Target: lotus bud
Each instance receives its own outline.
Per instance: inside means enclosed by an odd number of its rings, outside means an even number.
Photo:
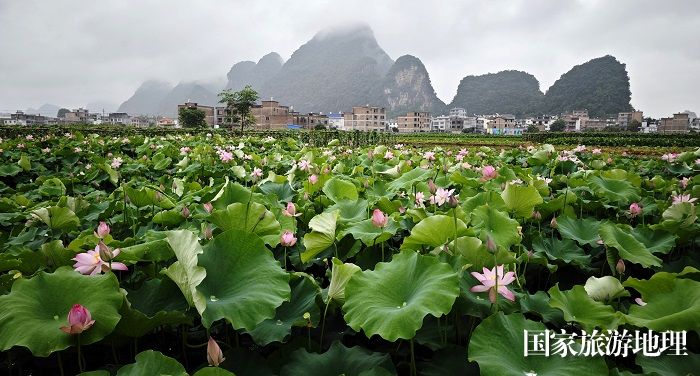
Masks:
[[[437,190],[437,187],[431,178],[428,182],[428,186],[430,193],[434,195],[435,194]]]
[[[459,202],[455,195],[451,195],[448,200],[448,205],[452,208],[456,208],[458,205],[459,207]]]
[[[318,182],[318,178],[317,175],[313,174],[308,178],[310,184],[314,185],[315,184]]]
[[[293,202],[288,202],[286,207],[287,208],[283,210],[283,214],[286,216],[290,217],[294,217],[296,214],[296,208]]]
[[[95,320],[92,319],[89,310],[83,306],[79,304],[74,304],[68,314],[68,322],[69,326],[63,326],[59,328],[67,334],[79,334],[88,329],[94,324]]]
[[[114,258],[114,254],[110,248],[102,241],[101,240],[98,244],[99,254],[101,260],[105,262],[109,262]]]
[[[542,216],[540,212],[538,211],[534,211],[532,215],[532,218],[538,221],[541,220]]]
[[[372,221],[373,225],[379,228],[382,228],[386,226],[388,221],[388,217],[379,209],[374,209],[372,217]]]
[[[551,220],[550,222],[550,226],[553,228],[557,228],[558,226],[557,220],[555,215]]]
[[[637,203],[635,202],[630,205],[629,210],[632,217],[635,217],[642,213],[642,209],[640,205]]]
[[[207,213],[211,213],[213,210],[213,204],[212,206],[211,202],[208,202],[203,204],[203,207]]]
[[[496,253],[497,251],[497,246],[495,242],[491,236],[489,236],[487,237],[486,246],[487,250],[491,253]]]
[[[297,241],[297,239],[291,231],[287,230],[286,229],[282,235],[281,234],[280,240],[280,244],[285,247],[291,247],[295,245]]]
[[[625,271],[625,264],[623,260],[621,259],[619,259],[616,264],[616,270],[620,275],[624,273]]]
[[[109,233],[110,235],[110,227],[106,222],[102,221],[101,221],[98,226],[96,231],[95,232],[95,236],[101,239],[105,238]]]
[[[207,346],[207,361],[210,366],[218,367],[226,359],[223,357],[223,353],[221,349],[214,339],[210,336]]]
[[[181,212],[182,217],[187,218],[190,216],[190,211],[188,207],[186,206],[184,206]]]
[[[213,237],[213,231],[211,226],[206,226],[204,230],[204,236],[207,240],[211,240]]]

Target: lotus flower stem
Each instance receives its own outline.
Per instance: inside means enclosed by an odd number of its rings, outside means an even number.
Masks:
[[[417,374],[415,358],[414,346],[414,342],[412,337],[410,340],[410,356],[411,372],[411,376],[416,376]]]
[[[328,301],[325,306],[323,315],[322,320],[320,337],[319,341],[320,345],[320,350],[324,349],[323,348],[323,344],[324,334],[325,329],[326,317],[330,302],[330,298],[329,297]]]
[[[77,336],[77,351],[78,363],[79,369],[81,373],[84,371],[84,366],[82,358],[81,345],[81,334],[80,332]]]
[[[60,350],[57,354],[58,363],[60,374],[61,376],[65,376],[63,365],[62,356],[61,358],[61,354]]]

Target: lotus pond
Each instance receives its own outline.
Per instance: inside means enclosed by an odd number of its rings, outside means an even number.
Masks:
[[[0,369],[10,375],[317,375],[471,375],[686,375],[700,370],[700,260],[696,200],[700,195],[700,151],[677,153],[670,149],[661,157],[630,157],[581,146],[564,149],[545,144],[502,150],[485,147],[455,148],[343,144],[336,140],[317,148],[292,138],[171,135],[108,137],[79,133],[0,139]],[[595,334],[615,333],[618,343],[594,341]]]

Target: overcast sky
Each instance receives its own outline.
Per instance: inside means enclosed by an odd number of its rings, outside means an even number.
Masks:
[[[632,105],[655,118],[688,109],[700,112],[700,1],[575,0],[431,1],[421,0],[361,1],[299,0],[295,1],[247,0],[99,0],[0,0],[0,112],[49,104],[76,108],[95,101],[123,102],[145,79],[159,79],[174,83],[193,80],[223,80],[233,63],[243,60],[256,60],[272,50],[280,53],[284,59],[322,28],[350,22],[365,22],[371,26],[379,43],[394,60],[405,53],[415,55],[424,62],[439,97],[450,103],[462,76],[511,69],[524,70],[538,78],[543,91],[572,66],[606,54],[613,55],[626,65],[631,79]]]

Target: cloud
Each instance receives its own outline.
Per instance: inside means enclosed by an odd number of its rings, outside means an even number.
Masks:
[[[653,116],[663,116],[686,108],[700,110],[700,93],[697,89],[697,79],[700,75],[700,49],[696,48],[700,3],[677,0],[660,2],[649,0],[582,0],[574,1],[542,0],[476,1],[445,0],[437,3],[417,0],[362,1],[358,0],[335,1],[325,0],[294,1],[210,0],[193,2],[183,0],[103,1],[91,2],[72,0],[41,1],[37,0],[0,1],[0,111],[37,106],[47,102],[74,108],[95,101],[122,102],[142,83],[149,78],[176,82],[192,80],[221,80],[236,61],[257,60],[268,52],[277,51],[285,59],[320,30],[329,26],[361,22],[371,25],[379,43],[393,59],[409,53],[424,61],[439,96],[450,103],[462,76],[509,69],[524,70],[538,77],[543,91],[572,66],[610,53],[627,65],[633,93],[632,104]]]

